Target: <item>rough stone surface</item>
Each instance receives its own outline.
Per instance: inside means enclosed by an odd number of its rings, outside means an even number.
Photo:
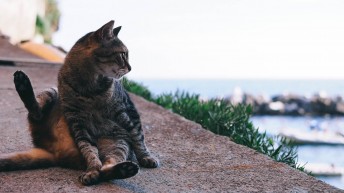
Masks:
[[[6,57],[11,58],[9,57],[22,58],[26,58],[39,59],[39,57],[38,57],[23,50],[22,50],[18,47],[11,44],[6,38],[2,37],[0,37],[0,56],[2,57]]]
[[[228,138],[210,133],[197,124],[162,108],[139,97],[132,95],[133,100],[137,107],[141,116],[146,137],[146,142],[153,155],[160,159],[161,165],[158,169],[141,169],[138,175],[126,180],[115,180],[88,187],[80,184],[77,179],[81,171],[77,171],[59,168],[40,169],[28,171],[0,172],[0,192],[21,192],[25,193],[48,192],[179,192],[344,192],[303,173],[293,169],[284,164],[275,162],[266,156],[258,153],[246,147],[231,142]],[[56,86],[56,77],[59,66],[52,66],[36,65],[36,67],[14,66],[0,66],[0,153],[7,153],[26,150],[32,147],[27,129],[26,110],[16,93],[13,82],[13,73],[19,69],[25,71],[31,79],[35,91],[37,92],[49,87]]]

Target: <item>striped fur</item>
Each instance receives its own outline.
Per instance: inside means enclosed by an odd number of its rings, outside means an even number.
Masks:
[[[85,159],[98,160],[98,157],[92,157],[92,155],[97,155],[98,149],[94,147],[85,150],[93,151],[84,159],[71,135],[65,118],[62,114],[60,101],[58,95],[57,90],[52,88],[42,92],[35,97],[33,91],[30,80],[25,73],[18,71],[14,73],[14,80],[17,92],[27,108],[28,112],[29,129],[32,137],[33,143],[35,147],[27,151],[0,155],[0,172],[17,170],[34,169],[54,166],[58,166],[75,169],[86,169],[87,167]],[[118,146],[118,149],[114,148],[114,144],[117,144],[116,140],[110,141],[98,139],[99,155],[102,167],[98,167],[96,171],[88,175],[88,181],[81,181],[85,184],[92,184],[101,181],[115,179],[122,179],[131,177],[137,174],[139,167],[134,162],[128,161],[129,149]],[[113,150],[121,153],[116,162],[111,162],[110,156]],[[85,180],[84,177],[79,179]],[[81,143],[81,146],[86,145]]]
[[[97,182],[97,178],[101,176],[99,171],[104,171],[121,162],[128,159],[130,152],[134,152],[138,161],[141,166],[154,168],[158,166],[158,161],[151,156],[144,142],[143,132],[141,128],[140,117],[131,100],[118,79],[131,70],[128,60],[128,51],[124,44],[117,37],[120,28],[113,29],[114,22],[110,21],[98,30],[87,34],[78,41],[72,48],[67,56],[58,76],[58,86],[61,105],[62,110],[78,148],[85,159],[87,167],[86,171],[80,178],[81,182],[85,184],[91,184]]]
[[[154,168],[159,166],[158,160],[151,156],[144,142],[144,135],[141,126],[140,117],[134,105],[118,79],[131,70],[128,60],[128,50],[117,37],[120,27],[112,30],[114,22],[110,21],[98,30],[87,34],[75,44],[66,58],[65,63],[60,70],[58,77],[58,91],[54,89],[46,90],[35,97],[29,78],[22,71],[17,71],[14,75],[14,81],[19,95],[28,111],[28,118],[32,137],[35,148],[29,151],[0,156],[0,171],[39,168],[53,166],[58,166],[86,170],[80,177],[80,181],[87,186],[103,180],[128,178],[135,175],[139,168],[135,163],[130,161],[134,156],[142,167]]]

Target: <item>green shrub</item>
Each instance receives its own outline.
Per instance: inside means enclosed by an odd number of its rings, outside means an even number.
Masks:
[[[152,99],[152,95],[150,91],[145,87],[144,86],[133,81],[128,80],[127,78],[123,78],[122,81],[123,86],[125,87],[127,91],[134,93],[146,99],[151,101]]]
[[[244,145],[266,155],[279,162],[285,163],[292,167],[302,171],[305,169],[297,164],[297,155],[296,148],[288,144],[285,139],[279,137],[273,138],[266,135],[268,134],[258,132],[258,129],[254,127],[252,123],[249,119],[252,114],[252,107],[241,104],[237,105],[229,105],[226,101],[219,99],[213,99],[206,101],[200,100],[200,96],[195,94],[190,94],[186,92],[177,91],[175,94],[163,94],[154,98],[148,89],[142,85],[132,81],[125,80],[124,83],[125,88],[129,91],[142,96],[148,100],[152,101],[190,120],[192,120],[200,124],[206,129],[211,131],[217,134],[227,136],[236,143]]]

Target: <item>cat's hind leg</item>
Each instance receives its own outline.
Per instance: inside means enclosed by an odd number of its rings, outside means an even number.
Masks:
[[[28,111],[28,115],[29,119],[35,121],[39,121],[43,119],[44,110],[45,111],[47,111],[57,99],[58,95],[56,90],[55,89],[51,89],[44,91],[37,96],[37,99],[36,97],[33,90],[30,79],[29,78],[24,72],[20,71],[16,71],[13,76],[14,76],[14,81],[15,87],[20,97]]]
[[[101,180],[105,181],[109,180],[118,179],[124,179],[129,178],[134,176],[138,173],[139,169],[139,166],[135,163],[130,161],[124,161],[110,167],[109,167],[105,170],[101,170]]]
[[[50,167],[55,165],[54,155],[50,153],[43,149],[39,148],[34,148],[30,150],[25,152],[20,152],[8,154],[0,155],[0,171],[6,171],[21,170],[30,169],[43,168]]]
[[[99,152],[103,165],[100,171],[101,179],[103,181],[115,179],[123,179],[131,177],[137,174],[139,170],[139,166],[135,163],[127,160],[130,152],[130,146],[125,140],[121,139],[109,139],[103,138],[98,141]]]
[[[20,71],[16,71],[13,76],[14,76],[14,82],[17,92],[24,104],[27,109],[28,109],[29,113],[29,117],[31,117],[35,119],[36,120],[40,120],[42,117],[42,113],[38,103],[35,97],[31,82],[29,78],[24,72]]]

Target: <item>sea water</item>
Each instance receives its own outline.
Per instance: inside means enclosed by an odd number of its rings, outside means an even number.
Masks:
[[[178,89],[183,91],[187,91],[191,93],[195,93],[199,94],[203,97],[225,97],[231,95],[234,89],[239,88],[244,92],[255,95],[264,95],[271,96],[286,93],[300,94],[301,95],[309,96],[319,92],[326,93],[330,96],[341,95],[339,96],[344,96],[344,80],[261,80],[249,79],[217,80],[189,79],[167,80],[160,80],[146,79],[144,80],[135,80],[147,86],[154,94],[170,93]]]
[[[190,93],[198,94],[203,98],[216,98],[228,97],[236,89],[241,89],[244,93],[248,93],[254,95],[263,95],[269,97],[285,93],[291,93],[306,96],[311,96],[320,92],[329,96],[344,96],[344,80],[252,80],[136,80],[149,88],[155,96],[165,93],[169,93],[177,91],[186,91]],[[324,129],[344,132],[344,117],[312,117],[308,116],[302,117],[280,116],[253,116],[251,119],[255,127],[259,128],[261,132],[265,131],[270,135],[277,135],[281,129],[287,129],[296,131],[309,131],[310,123],[316,121],[321,124]],[[338,167],[344,167],[344,145],[331,146],[325,145],[303,145],[297,147],[298,153],[298,163],[302,165],[310,163],[332,164]],[[344,177],[316,177],[319,179],[339,188],[344,189]]]

